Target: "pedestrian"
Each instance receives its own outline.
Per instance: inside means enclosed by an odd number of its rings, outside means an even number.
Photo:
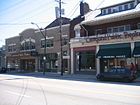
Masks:
[[[130,69],[133,75],[135,73],[136,69],[135,65],[132,63],[131,64]]]

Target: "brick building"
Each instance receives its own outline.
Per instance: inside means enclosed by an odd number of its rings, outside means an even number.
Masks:
[[[139,59],[140,51],[140,1],[138,0],[128,0],[130,1],[119,3],[121,4],[117,4],[110,6],[101,8],[97,10],[93,11],[90,12],[85,15],[85,20],[82,22],[76,25],[74,29],[75,33],[71,39],[71,62],[73,62],[71,65],[71,69],[73,73],[95,74],[100,72],[104,72],[105,70],[115,66],[129,67],[131,62],[138,64],[138,68],[140,68],[140,57]]]
[[[44,48],[45,42],[44,37],[43,37],[38,29],[26,29],[17,36],[10,38],[6,39],[6,58],[7,64],[6,64],[8,68],[13,69],[31,71],[41,71],[44,69],[43,66]],[[60,64],[60,39],[59,24],[60,20],[59,18],[55,20],[44,29],[41,29],[41,30],[46,36],[46,53],[47,51],[46,58],[47,58],[45,63],[46,65],[46,71],[57,72],[59,72]],[[71,21],[67,18],[62,18],[62,23],[63,21],[62,28],[62,36],[63,48],[62,46],[63,51],[64,69],[65,71],[69,72],[69,67],[70,69],[69,62],[69,21]]]

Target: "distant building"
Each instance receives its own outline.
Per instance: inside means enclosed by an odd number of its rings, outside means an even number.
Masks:
[[[140,1],[138,0],[129,0],[129,1],[118,4],[117,4],[110,6],[101,8],[98,10],[92,11],[84,15],[85,19],[85,20],[78,24],[76,24],[74,28],[75,32],[72,36],[70,41],[71,45],[71,71],[74,73],[92,74],[96,74],[100,72],[105,72],[105,70],[111,68],[115,66],[127,67],[129,68],[131,62],[138,64],[139,69],[140,67]]]
[[[5,46],[4,46],[0,48],[0,68],[5,68],[5,62],[6,64],[5,55]]]
[[[44,66],[43,67],[44,47],[45,43],[43,35],[42,35],[38,29],[37,30],[33,29],[26,29],[17,36],[10,38],[6,39],[6,53],[7,67],[13,69],[28,71],[42,71]],[[41,29],[41,30],[46,36],[47,41],[46,44],[47,48],[46,49],[47,54],[46,55],[46,71],[57,72],[59,72],[60,64],[60,43],[60,39],[59,24],[60,20],[59,18],[55,20],[44,29]],[[69,62],[69,39],[69,21],[71,21],[67,18],[62,18],[62,23],[63,21],[62,28],[62,32],[63,54],[63,58],[64,62],[63,66],[65,70],[65,71],[69,72],[69,67],[70,69]]]

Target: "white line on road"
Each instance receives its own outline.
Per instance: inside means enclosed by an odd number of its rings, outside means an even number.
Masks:
[[[5,92],[13,95],[22,96],[28,98],[32,97],[27,95],[22,95],[19,93],[14,92],[10,91],[5,91]]]

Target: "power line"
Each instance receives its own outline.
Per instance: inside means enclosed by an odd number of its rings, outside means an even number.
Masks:
[[[71,12],[75,11],[76,7],[77,9],[77,5],[78,7],[80,2],[78,0],[78,2],[70,12],[68,15],[68,17],[72,16],[70,15],[74,13]]]
[[[97,6],[94,10],[91,11],[93,12],[95,11],[99,9],[97,8],[106,0],[102,0]],[[88,17],[91,13],[86,16]]]
[[[21,1],[15,4],[12,5],[11,7],[8,7],[8,8],[1,10],[1,13],[0,16],[2,16],[3,14],[7,13],[7,12],[12,10],[12,11],[18,10],[19,7],[20,5],[20,9],[22,7],[22,5],[25,5],[25,4],[29,3],[29,0],[28,1],[27,0],[21,0]],[[26,3],[25,1],[27,1]],[[30,1],[31,2],[31,1]],[[13,9],[13,10],[12,9]]]
[[[32,23],[30,23],[0,23],[0,25],[28,25]],[[48,22],[39,22],[36,24],[46,23]]]

